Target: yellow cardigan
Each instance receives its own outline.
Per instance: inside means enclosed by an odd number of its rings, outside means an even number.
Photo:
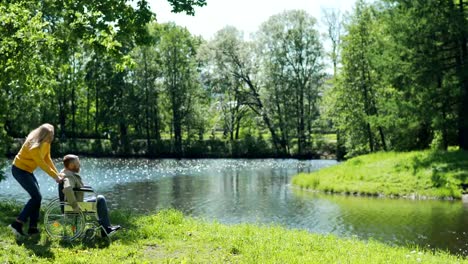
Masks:
[[[50,143],[43,142],[40,146],[32,149],[30,149],[30,144],[24,143],[19,152],[14,159],[13,164],[18,168],[31,173],[38,167],[45,171],[50,176],[55,179],[58,177],[59,173],[57,169],[51,159],[50,152]]]

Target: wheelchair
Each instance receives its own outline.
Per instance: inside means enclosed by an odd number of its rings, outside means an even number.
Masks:
[[[85,200],[84,202],[78,202],[81,210],[77,212],[73,210],[72,206],[66,202],[63,192],[63,182],[59,186],[59,197],[52,200],[45,206],[44,223],[45,230],[49,237],[71,242],[81,238],[85,242],[91,242],[95,237],[99,237],[103,233],[110,243],[111,242],[110,238],[105,229],[100,223],[97,212],[97,200],[91,201],[85,201],[91,196],[97,197],[97,195],[91,186],[85,186],[81,188],[74,188],[73,191],[78,192],[84,192]]]

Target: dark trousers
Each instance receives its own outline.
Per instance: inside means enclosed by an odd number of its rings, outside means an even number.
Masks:
[[[100,223],[105,227],[109,227],[111,226],[109,218],[107,203],[105,197],[102,195],[98,195],[97,198],[97,211]]]
[[[27,202],[19,215],[17,219],[24,223],[29,219],[29,227],[37,227],[39,216],[40,209],[42,198],[37,180],[34,175],[35,174],[20,169],[13,165],[12,168],[12,175],[23,188],[27,191],[31,198]]]
[[[109,211],[107,205],[106,198],[102,195],[97,195],[97,197],[94,197],[90,199],[86,199],[86,202],[96,202],[96,207],[99,220],[100,224],[105,227],[109,227],[111,226],[109,216]]]

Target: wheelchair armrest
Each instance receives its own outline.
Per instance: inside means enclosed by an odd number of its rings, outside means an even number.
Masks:
[[[86,192],[94,192],[94,189],[90,186],[84,186],[80,188],[73,188],[73,191]]]

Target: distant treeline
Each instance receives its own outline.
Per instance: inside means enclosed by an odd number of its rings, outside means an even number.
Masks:
[[[114,141],[107,139],[67,139],[55,140],[52,145],[51,154],[53,157],[57,157],[72,153],[79,155],[97,157],[135,157],[158,158],[289,158],[312,159],[326,159],[335,158],[336,143],[322,140],[315,141],[314,149],[303,155],[296,155],[278,154],[267,140],[261,137],[254,137],[248,136],[241,140],[229,141],[218,139],[209,139],[201,140],[183,141],[183,153],[177,153],[174,149],[172,140],[151,141],[152,148],[148,150],[147,141],[140,139],[132,140],[128,149],[124,150]],[[21,146],[24,140],[15,139],[10,146],[7,155],[13,157],[17,152]]]

